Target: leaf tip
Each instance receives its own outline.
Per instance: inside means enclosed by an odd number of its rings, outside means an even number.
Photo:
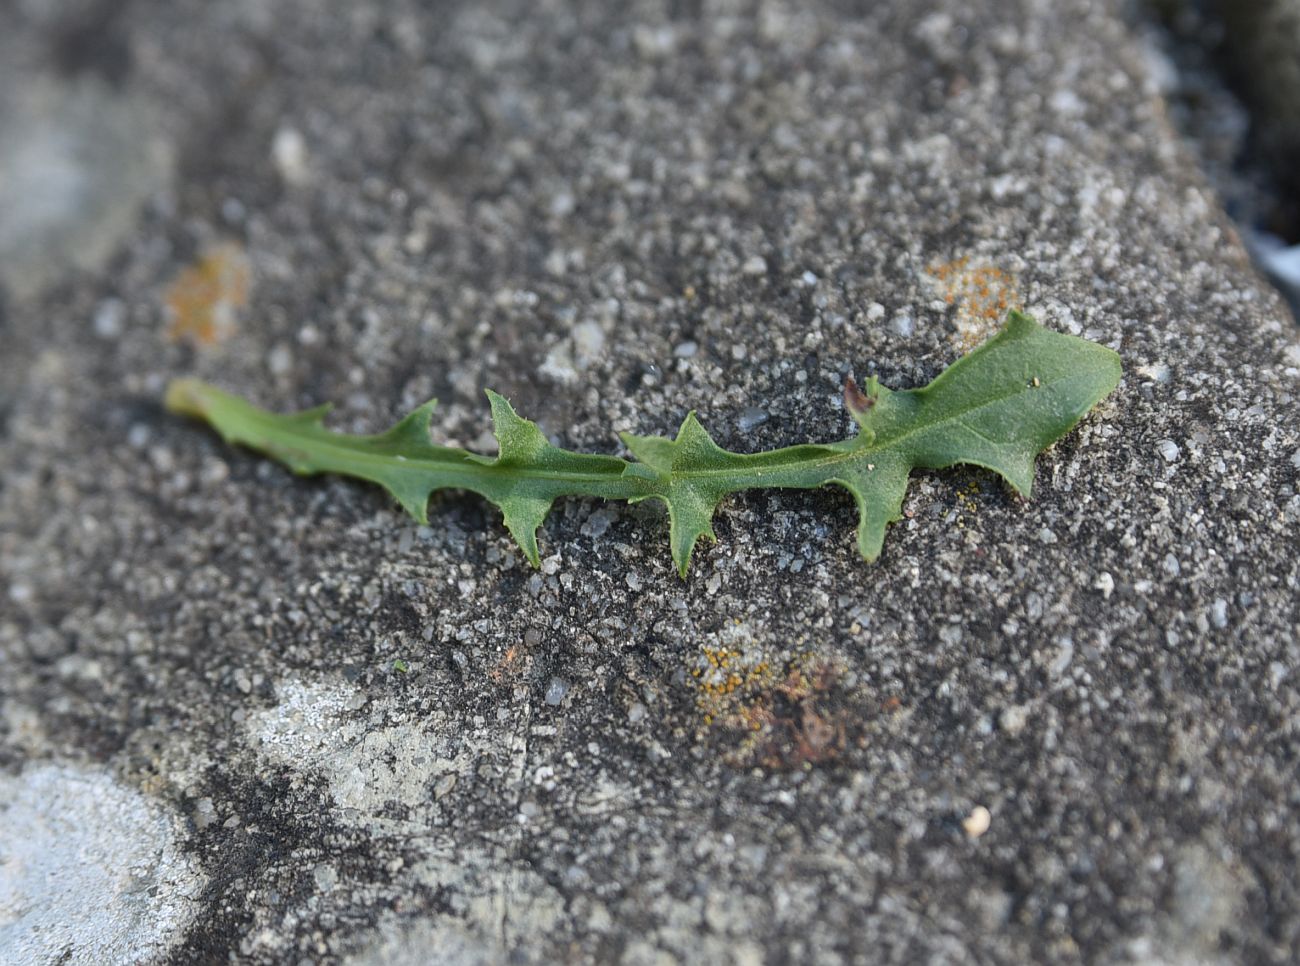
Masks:
[[[193,378],[179,378],[171,381],[167,387],[164,397],[164,406],[168,411],[178,415],[199,418],[206,418],[208,412],[207,393],[208,388],[205,383]]]
[[[401,506],[420,526],[428,526],[428,494],[418,495],[405,495],[395,494]]]
[[[696,440],[705,441],[709,444],[713,444],[712,438],[698,418],[695,410],[689,410],[678,430],[676,442],[681,443]]]
[[[492,418],[496,429],[500,429],[502,422],[518,418],[517,414],[513,407],[505,397],[491,389],[485,389],[484,391],[489,403]]]
[[[845,376],[843,391],[843,397],[845,406],[852,414],[857,415],[874,405],[874,400],[867,396],[858,386],[852,374]]]
[[[1030,330],[1042,328],[1032,316],[1013,308],[1008,311],[1004,326],[1005,331],[1013,335],[1020,334]]]

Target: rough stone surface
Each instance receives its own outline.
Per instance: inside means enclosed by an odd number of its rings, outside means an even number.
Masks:
[[[27,60],[0,60],[0,84],[94,85],[146,122],[172,159],[101,267],[72,259],[53,281],[6,289],[0,387],[0,830],[28,822],[39,775],[95,773],[150,801],[147,838],[182,823],[183,864],[205,883],[160,961],[416,963],[432,947],[455,961],[1287,962],[1300,948],[1300,748],[1297,335],[1167,123],[1157,80],[1115,5],[1038,2],[659,4],[68,3],[11,5],[8,27]],[[165,381],[193,373],[276,408],[338,400],[334,426],[366,431],[435,394],[443,438],[482,446],[488,423],[481,388],[496,387],[567,446],[612,452],[615,431],[666,432],[695,407],[723,445],[745,450],[845,434],[838,388],[848,371],[901,388],[926,381],[992,328],[1002,300],[1120,350],[1127,372],[1119,391],[1040,461],[1034,501],[1020,504],[981,472],[919,473],[876,566],[854,556],[851,504],[840,492],[755,494],[729,502],[687,582],[674,576],[660,512],[572,500],[546,523],[543,570],[530,571],[489,509],[472,498],[440,497],[418,529],[376,491],[340,480],[298,480],[160,409]],[[203,328],[175,280],[232,241],[253,271],[245,305],[222,289],[222,325]],[[66,785],[57,821],[87,824],[95,812]],[[149,901],[181,909],[178,880],[156,874]],[[92,934],[68,932],[72,962],[97,959]],[[26,888],[6,862],[0,896]]]
[[[181,823],[135,789],[120,785],[107,775],[74,767],[43,764],[31,767],[14,776],[0,775],[0,954],[5,962],[127,963],[149,961],[167,948],[169,939],[191,924],[204,883],[193,867],[195,861],[177,847]]]

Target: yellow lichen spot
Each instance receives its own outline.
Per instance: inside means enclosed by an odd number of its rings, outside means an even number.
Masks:
[[[945,303],[956,306],[956,317],[958,346],[964,353],[985,340],[1002,322],[1009,310],[1022,308],[1015,277],[998,267],[986,264],[972,264],[968,257],[961,257],[953,260],[934,264],[927,269],[926,277]]]
[[[974,517],[979,509],[979,505],[975,498],[981,491],[978,481],[973,480],[958,487],[957,492],[957,504],[958,514],[955,520],[955,525],[959,528],[965,527],[968,517]]]
[[[236,313],[247,305],[251,273],[247,256],[241,247],[233,243],[223,243],[209,249],[197,260],[179,273],[166,290],[165,299],[168,316],[168,336],[174,340],[183,340],[202,346],[215,344],[230,336],[236,327]]]
[[[709,730],[721,744],[724,760],[736,766],[793,767],[834,758],[842,744],[844,727],[839,718],[819,705],[836,674],[826,662],[815,658],[812,650],[805,648],[788,657],[775,655],[751,640],[748,628],[739,622],[728,626],[697,650],[688,663],[701,732]]]

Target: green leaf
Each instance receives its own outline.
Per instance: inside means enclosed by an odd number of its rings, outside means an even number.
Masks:
[[[385,433],[369,436],[335,434],[322,426],[328,407],[277,416],[196,380],[179,379],[169,387],[165,403],[174,411],[208,420],[226,440],[261,450],[302,475],[330,471],[380,483],[415,519],[426,523],[428,498],[438,489],[464,489],[483,495],[502,511],[507,528],[534,567],[541,561],[536,534],[556,499],[565,495],[665,503],[669,514],[671,553],[683,577],[699,539],[716,540],[711,521],[721,500],[733,492],[769,487],[805,489],[837,484],[851,492],[859,511],[858,548],[869,562],[880,554],[887,524],[899,518],[910,470],[967,463],[992,469],[1025,497],[1032,489],[1035,456],[1072,427],[1119,383],[1120,357],[1108,348],[1042,328],[1027,316],[1012,311],[1003,330],[923,388],[894,392],[870,380],[865,392],[846,382],[845,404],[858,426],[857,435],[833,444],[803,444],[756,454],[733,453],[718,446],[691,412],[674,438],[622,435],[633,460],[571,452],[552,445],[534,423],[520,417],[502,396],[488,392],[499,452],[494,458],[431,443],[428,434],[434,402],[424,404]]]

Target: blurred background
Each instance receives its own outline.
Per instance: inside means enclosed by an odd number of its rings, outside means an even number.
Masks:
[[[249,137],[271,136],[269,159],[286,183],[308,179],[302,133],[292,128],[266,132],[249,97],[265,76],[295,66],[269,63],[274,48],[254,42],[230,44],[232,36],[252,41],[262,32],[308,30],[324,11],[309,4],[284,5],[242,0],[190,8],[153,0],[6,0],[0,7],[0,294],[17,300],[101,265],[135,224],[142,206],[168,207],[179,203],[171,187],[174,173]],[[1294,308],[1300,299],[1300,0],[1147,0],[1129,5],[1133,31],[1142,37],[1179,131],[1187,138],[1261,268],[1285,291]],[[196,69],[190,76],[164,75],[174,50],[164,56],[158,45],[193,47]],[[219,125],[204,139],[185,129],[187,118]],[[113,326],[114,307],[100,317],[101,326]],[[394,44],[421,43],[413,36],[390,38]],[[367,5],[358,5],[350,15],[365,21]],[[457,4],[441,4],[449,23]]]

